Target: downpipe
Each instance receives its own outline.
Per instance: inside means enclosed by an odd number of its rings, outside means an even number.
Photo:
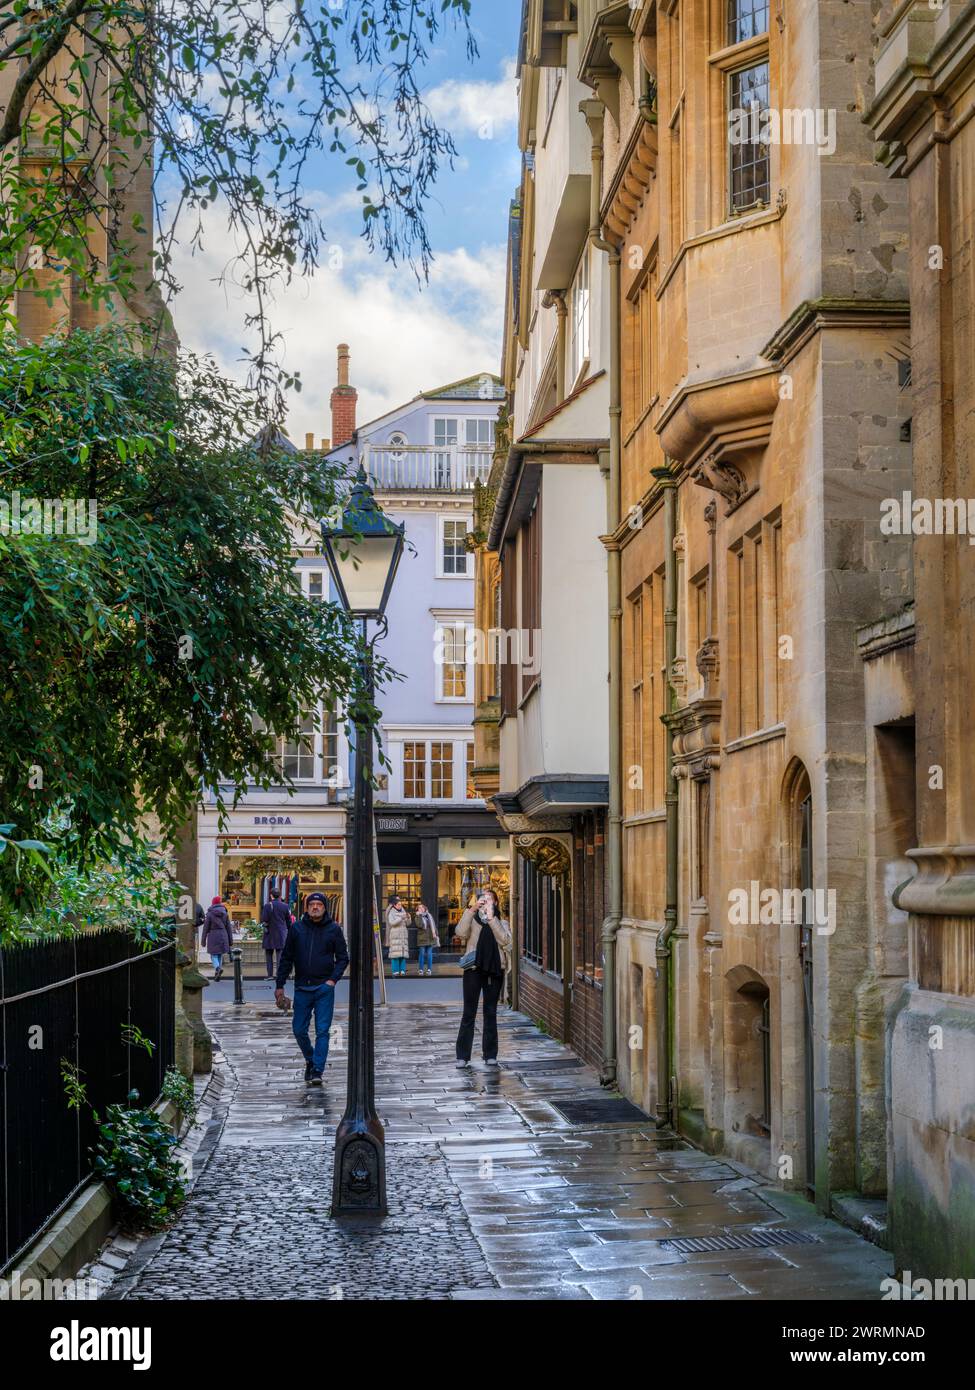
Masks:
[[[673,745],[670,722],[675,706],[672,678],[677,642],[677,570],[675,549],[677,496],[676,484],[670,469],[666,467],[652,470],[664,493],[665,560],[664,633],[665,642],[666,698],[665,726],[666,892],[664,925],[656,944],[656,1016],[657,1094],[655,1122],[660,1129],[674,1124],[674,1098],[671,1072],[674,1064],[674,974],[671,941],[677,926],[678,910],[678,789],[673,767]]]
[[[615,1088],[618,1076],[616,970],[617,938],[622,916],[622,742],[621,713],[622,629],[621,585],[621,554],[616,536],[621,520],[621,246],[606,239],[602,233],[600,210],[604,156],[603,137],[605,108],[601,102],[590,99],[579,104],[589,126],[592,139],[590,222],[589,240],[592,247],[608,255],[610,314],[610,365],[609,460],[607,486],[608,615],[609,795],[607,827],[607,912],[601,928],[603,968],[601,1084]]]

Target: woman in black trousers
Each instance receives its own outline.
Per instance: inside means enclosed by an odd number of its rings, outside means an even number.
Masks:
[[[476,905],[465,912],[458,925],[456,935],[467,948],[466,954],[474,956],[474,963],[463,972],[463,988],[464,1010],[456,1044],[457,1068],[467,1068],[470,1064],[474,1037],[478,1000],[483,995],[482,1053],[487,1066],[496,1067],[498,1063],[497,1007],[509,963],[512,937],[509,926],[500,916],[497,895],[489,888],[479,895]]]

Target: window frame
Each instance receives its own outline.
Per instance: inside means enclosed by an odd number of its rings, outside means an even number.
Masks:
[[[435,682],[435,702],[439,704],[474,704],[474,614],[469,611],[459,613],[437,612],[433,614],[435,622],[434,643],[438,659],[434,660]],[[457,667],[462,663],[455,661],[447,662],[444,658],[446,654],[446,636],[447,632],[453,633],[452,642],[456,643],[460,627],[463,627],[464,651],[464,695],[447,695],[445,678],[447,666]]]
[[[464,552],[466,568],[463,573],[448,573],[445,566],[446,523],[463,523],[465,530],[465,536],[473,532],[473,514],[453,515],[440,514],[437,519],[436,578],[450,580],[469,580],[473,578],[473,552],[466,548]]]
[[[726,188],[726,214],[730,219],[740,218],[769,208],[771,204],[772,174],[771,145],[765,146],[765,156],[756,156],[749,165],[742,164],[742,169],[748,167],[755,169],[765,159],[767,198],[756,197],[750,202],[736,205],[734,200],[735,152],[752,147],[742,145],[736,146],[729,140],[727,145]],[[767,55],[762,59],[729,69],[725,75],[725,109],[726,132],[728,117],[733,109],[745,109],[733,106],[733,90],[735,79],[746,73],[752,72],[764,67],[767,103],[763,110],[769,110],[771,105],[771,66]]]
[[[463,728],[438,728],[434,726],[424,726],[416,733],[404,731],[390,741],[393,770],[391,800],[411,805],[439,805],[458,804],[466,801],[463,779],[466,775],[466,764],[462,762],[462,748],[471,740],[459,737]],[[422,769],[422,795],[409,794],[407,774],[407,749],[422,748],[422,763],[414,758],[410,760],[414,767]],[[434,749],[450,751],[445,759],[442,751],[435,758]],[[434,789],[439,786],[440,794],[434,796]],[[449,769],[445,778],[443,768]],[[415,774],[412,780],[416,786]]]
[[[522,704],[540,683],[541,671],[527,669],[521,644],[527,642],[533,654],[540,649],[535,634],[540,638],[542,623],[542,495],[539,489],[532,510],[519,531],[521,607],[521,620],[519,624],[519,654],[522,660],[521,680],[519,684],[519,699]]]
[[[729,115],[731,108],[731,76],[762,64],[768,65],[768,101],[770,109],[775,103],[777,71],[773,56],[779,52],[773,36],[774,26],[761,34],[733,44],[728,44],[730,0],[711,0],[708,27],[708,65],[710,76],[708,99],[712,109],[722,114],[713,124],[710,146],[710,227],[715,228],[768,212],[773,204],[778,167],[777,158],[773,159],[774,147],[768,146],[768,175],[769,201],[734,210],[732,203],[732,157],[734,148],[729,139]]]
[[[574,274],[569,294],[569,329],[567,346],[568,358],[567,384],[570,393],[580,385],[589,367],[592,354],[592,281],[590,248],[587,243]],[[584,325],[585,339],[584,351],[580,350],[581,332]],[[581,312],[576,308],[580,300],[584,303]]]

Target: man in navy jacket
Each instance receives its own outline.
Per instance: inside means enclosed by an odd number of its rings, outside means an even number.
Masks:
[[[308,1085],[321,1085],[329,1047],[329,1032],[333,1016],[335,987],[350,962],[342,928],[328,916],[326,900],[322,893],[311,893],[308,898],[303,916],[289,928],[276,977],[275,999],[283,1000],[285,983],[294,969],[295,979],[293,1031],[306,1062],[305,1080]],[[316,1037],[313,1050],[309,1034],[309,1025],[314,1012]]]

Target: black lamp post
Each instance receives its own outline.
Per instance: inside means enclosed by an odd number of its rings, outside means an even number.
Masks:
[[[344,608],[361,623],[361,694],[353,714],[356,731],[356,766],[352,863],[349,890],[350,954],[351,958],[347,1106],[337,1130],[333,1176],[332,1215],[385,1215],[386,1209],[384,1129],[375,1109],[374,1088],[373,946],[373,777],[374,704],[373,643],[386,632],[385,609],[404,547],[404,525],[391,522],[378,505],[361,465],[339,527],[322,526],[325,557]],[[370,642],[366,628],[370,619],[381,624]]]

